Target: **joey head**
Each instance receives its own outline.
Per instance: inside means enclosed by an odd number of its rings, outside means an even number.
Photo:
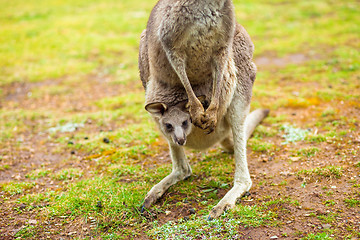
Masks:
[[[191,133],[192,127],[190,116],[184,104],[180,104],[174,107],[169,108],[165,103],[151,103],[146,105],[145,109],[153,115],[157,122],[161,131],[166,138],[171,141],[175,144],[182,146],[186,144],[187,136]]]

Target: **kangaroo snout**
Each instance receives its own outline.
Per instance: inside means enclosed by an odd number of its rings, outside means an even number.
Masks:
[[[175,137],[175,143],[181,146],[185,145],[186,141],[186,139],[184,138],[179,138],[179,139]]]
[[[181,136],[174,135],[173,139],[174,143],[175,143],[181,146],[185,145],[186,141],[186,137],[183,133]]]
[[[175,143],[181,146],[185,145],[186,141],[186,136],[182,128],[180,127],[176,127],[174,132],[173,139]]]

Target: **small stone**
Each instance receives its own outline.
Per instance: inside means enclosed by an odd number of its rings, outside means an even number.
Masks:
[[[22,203],[21,205],[20,203],[19,210],[22,210],[26,208],[28,206],[26,204]]]
[[[166,216],[167,215],[171,214],[171,211],[165,211]]]
[[[300,160],[302,158],[298,157],[290,157],[290,159],[292,162],[296,162]]]
[[[28,222],[30,224],[37,224],[37,220],[30,219]]]
[[[322,225],[323,229],[330,229],[331,227],[331,225],[329,224],[324,224]]]
[[[270,239],[277,239],[279,238],[275,235],[273,236],[271,236]]]
[[[321,209],[317,209],[316,212],[317,215],[323,215],[327,213],[324,213]]]
[[[110,143],[110,140],[107,138],[103,138],[103,142],[106,143]]]
[[[196,212],[194,208],[190,208],[192,209],[189,209],[189,213],[191,214],[195,214]]]

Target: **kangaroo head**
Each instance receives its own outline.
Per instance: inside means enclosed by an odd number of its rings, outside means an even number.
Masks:
[[[170,140],[174,143],[178,145],[182,146],[186,144],[187,137],[190,133],[192,129],[192,126],[189,112],[187,110],[186,106],[186,102],[181,103],[171,107],[169,107],[164,103],[160,103],[151,103],[146,105],[145,108],[148,112],[152,114],[155,119],[159,124],[160,129],[166,138]]]

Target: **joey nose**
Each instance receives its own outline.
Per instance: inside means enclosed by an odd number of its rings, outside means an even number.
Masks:
[[[181,146],[183,146],[185,144],[186,140],[183,138],[176,138],[176,143]]]
[[[179,145],[181,146],[185,145],[186,141],[186,136],[182,128],[180,127],[175,127],[173,138],[174,142]]]

